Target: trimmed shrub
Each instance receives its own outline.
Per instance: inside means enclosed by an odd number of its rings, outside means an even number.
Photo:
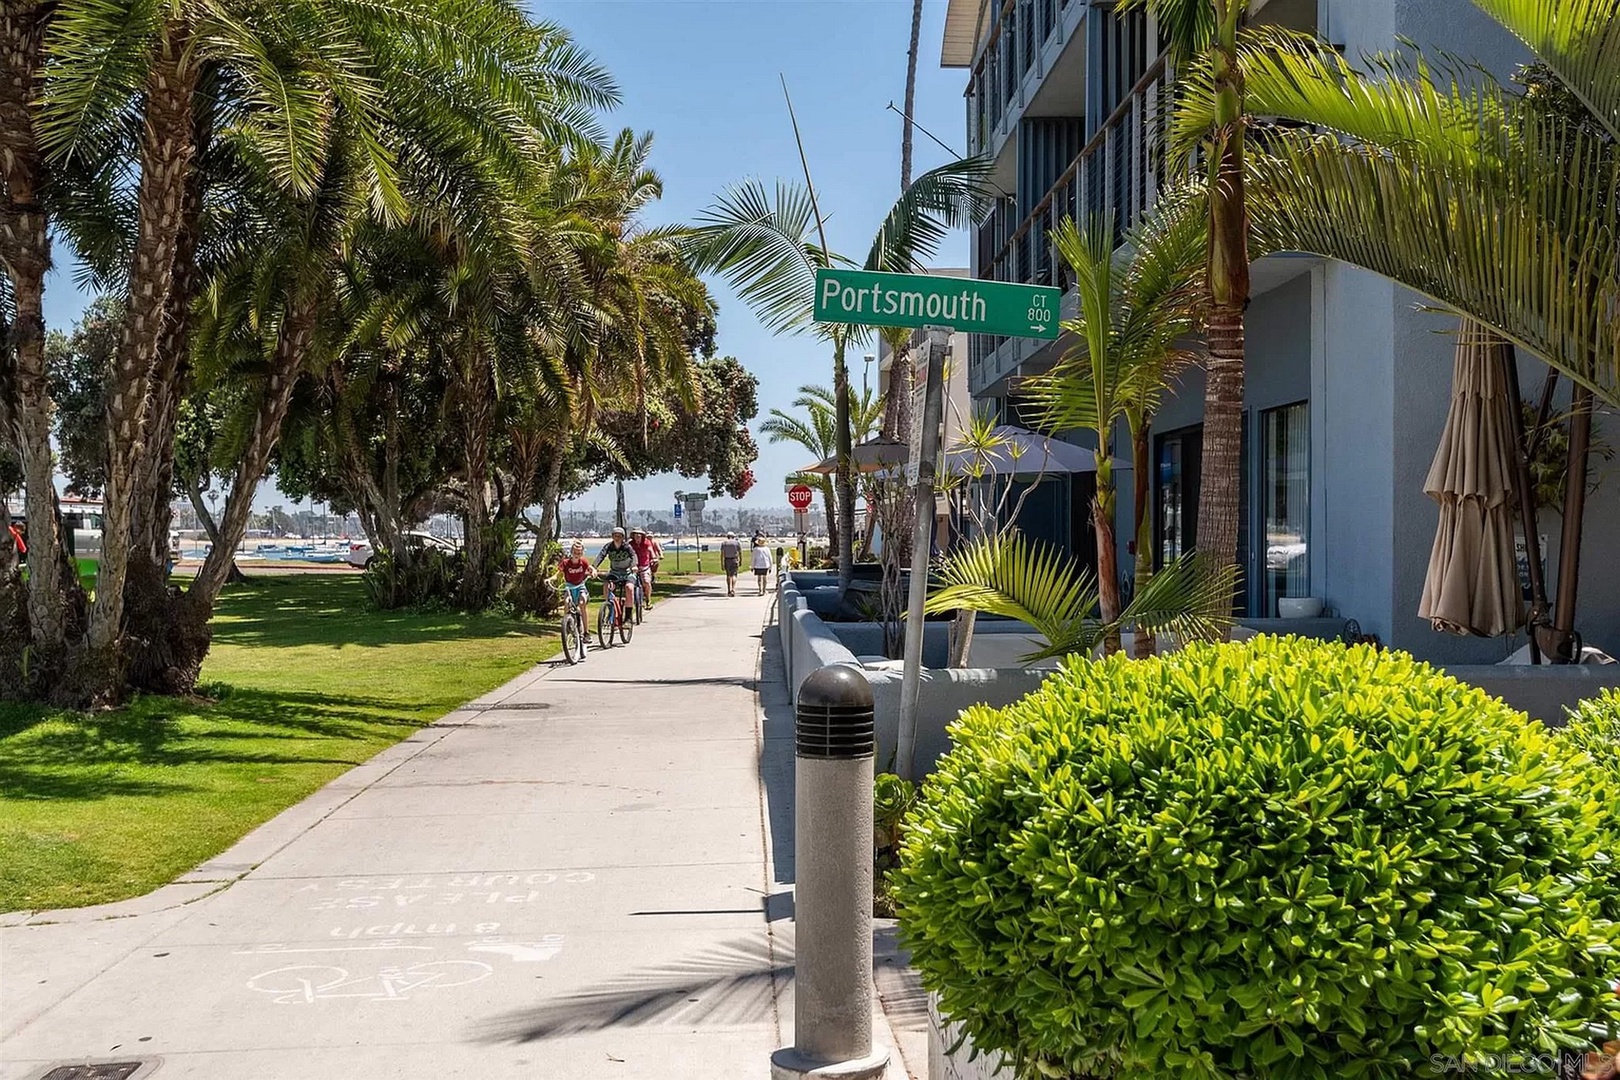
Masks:
[[[1243,645],[1198,646],[1155,660],[1071,660],[1038,691],[1006,709],[972,708],[952,729],[955,746],[924,785],[923,803],[907,822],[894,890],[904,935],[925,984],[981,1050],[1002,1051],[1025,1077],[1409,1077],[1467,1055],[1539,1053],[1595,1045],[1620,1022],[1613,910],[1615,869],[1603,838],[1608,792],[1590,763],[1510,707],[1401,654],[1289,639],[1261,638]]]
[[[1570,714],[1569,722],[1557,733],[1562,741],[1586,754],[1613,779],[1620,780],[1620,691],[1609,689],[1602,692],[1597,698],[1583,701]]]

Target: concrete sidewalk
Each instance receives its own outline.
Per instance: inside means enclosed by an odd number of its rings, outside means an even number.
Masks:
[[[51,913],[0,930],[0,1080],[35,1080],[56,1065],[85,1061],[146,1063],[136,1077],[270,1080],[489,1077],[766,1077],[770,1051],[791,1040],[791,838],[791,725],[767,735],[755,690],[761,664],[760,631],[773,597],[725,597],[722,579],[709,579],[654,610],[629,647],[593,652],[583,666],[543,664],[349,773],[166,891],[109,909]]]

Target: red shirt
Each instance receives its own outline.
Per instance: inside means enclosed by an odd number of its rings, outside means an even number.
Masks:
[[[559,563],[565,582],[570,585],[578,585],[584,583],[591,574],[591,565],[587,559],[582,558],[563,558]]]
[[[630,543],[637,556],[637,563],[639,567],[646,567],[651,565],[657,546],[656,542],[651,537],[643,536],[640,540],[632,539]]]

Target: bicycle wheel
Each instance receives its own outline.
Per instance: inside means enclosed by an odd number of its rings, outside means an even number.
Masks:
[[[560,635],[563,655],[570,665],[577,664],[582,658],[580,632],[576,612],[569,611],[564,614],[560,628]]]
[[[641,588],[638,584],[634,591],[634,605],[633,622],[638,626],[643,620],[645,607],[644,602],[644,596]]]
[[[634,620],[631,616],[631,612],[627,607],[618,623],[621,641],[625,644],[629,644],[631,640],[634,627]]]
[[[597,627],[597,633],[599,648],[609,648],[613,646],[612,603],[611,599],[605,599],[598,610]]]

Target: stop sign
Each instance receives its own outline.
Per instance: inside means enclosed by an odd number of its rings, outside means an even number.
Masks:
[[[806,511],[810,506],[813,499],[813,491],[809,486],[802,484],[796,484],[788,490],[788,500],[791,507],[797,511]]]

